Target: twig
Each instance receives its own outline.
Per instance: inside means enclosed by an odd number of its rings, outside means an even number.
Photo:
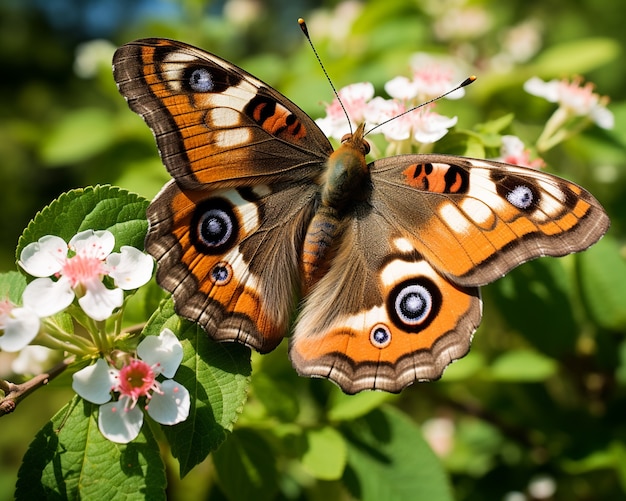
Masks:
[[[65,371],[68,366],[74,361],[75,357],[72,356],[67,358],[55,366],[47,372],[34,377],[28,381],[20,384],[15,384],[9,381],[0,380],[0,390],[4,391],[5,395],[0,401],[0,417],[13,412],[21,400],[39,388],[48,384],[53,379]]]

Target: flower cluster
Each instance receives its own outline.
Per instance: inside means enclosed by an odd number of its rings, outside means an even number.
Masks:
[[[374,97],[374,87],[370,82],[355,83],[337,91],[343,107],[336,98],[326,109],[326,117],[316,121],[327,136],[340,140],[347,133],[355,129],[359,123],[365,122],[377,133],[382,133],[390,144],[390,150],[386,153],[410,153],[415,147],[418,151],[425,145],[429,145],[441,139],[457,121],[457,117],[447,117],[434,112],[434,104],[423,106],[413,112],[402,114],[416,107],[451,90],[461,80],[451,64],[445,61],[434,59],[423,54],[417,54],[413,60],[413,70],[412,79],[400,75],[386,83],[385,90],[391,98]],[[461,98],[464,93],[463,88],[445,96],[450,99]],[[346,114],[351,118],[349,124]]]
[[[131,357],[118,369],[101,357],[93,364],[80,370],[74,374],[72,387],[77,394],[86,400],[99,405],[98,424],[101,433],[109,440],[119,443],[128,443],[138,436],[143,424],[144,415],[137,405],[140,399],[145,399],[145,408],[149,416],[160,424],[173,425],[184,421],[188,416],[190,404],[190,395],[186,388],[171,379],[175,374],[182,360],[183,354],[182,345],[170,329],[164,329],[159,336],[147,336],[137,347],[137,357]],[[156,378],[162,374],[166,379],[160,382]],[[111,393],[119,395],[116,401]]]
[[[567,80],[551,80],[546,82],[536,77],[534,77],[525,82],[524,88],[528,93],[545,99],[550,102],[558,104],[558,108],[549,119],[542,133],[537,141],[537,150],[545,151],[578,133],[591,123],[605,129],[611,129],[614,125],[614,117],[611,111],[607,109],[608,98],[595,93],[593,84],[589,83],[584,84],[582,78],[574,78],[571,82]]]
[[[73,373],[73,389],[84,399],[100,405],[98,415],[99,428],[105,437],[117,443],[126,443],[138,437],[145,417],[138,404],[142,403],[148,415],[160,424],[173,425],[187,419],[190,406],[190,395],[186,388],[171,379],[177,371],[183,356],[182,345],[171,330],[165,329],[157,336],[148,336],[131,350],[133,336],[120,336],[121,316],[127,292],[145,285],[152,277],[154,260],[134,247],[123,246],[115,253],[115,236],[109,231],[85,230],[72,237],[68,243],[58,236],[47,235],[23,248],[19,261],[20,267],[35,278],[23,290],[20,306],[7,299],[0,300],[0,350],[19,353],[14,365],[16,373],[41,372],[43,361],[72,354],[66,365],[80,364],[98,357],[96,362]],[[55,315],[66,312],[80,324],[85,332],[78,336],[64,321],[55,321]],[[116,322],[104,322],[110,318],[116,318]],[[122,348],[116,344],[122,339]]]

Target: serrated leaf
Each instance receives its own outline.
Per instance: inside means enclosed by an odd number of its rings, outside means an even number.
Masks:
[[[511,382],[540,382],[544,381],[555,374],[557,370],[557,364],[554,360],[539,353],[524,349],[519,349],[506,352],[495,360],[490,367],[489,376],[492,380]]]
[[[89,229],[111,231],[116,239],[115,249],[119,250],[120,246],[127,245],[142,249],[148,226],[145,214],[149,201],[137,195],[116,187],[108,186],[97,186],[73,190],[63,194],[39,212],[26,228],[19,240],[17,250],[17,260],[23,248],[29,243],[34,242],[46,235],[57,235],[67,242],[78,232]]]
[[[238,429],[233,432],[223,446],[214,453],[213,462],[218,475],[218,482],[227,498],[231,501],[253,499],[257,501],[272,500],[278,489],[276,459],[269,445],[258,433],[249,429]]]
[[[348,443],[348,466],[342,479],[354,498],[363,501],[388,501],[422,499],[430,501],[451,501],[452,497],[450,485],[440,462],[425,441],[418,426],[399,411],[389,406],[384,406],[361,419],[341,427]]]
[[[143,426],[141,434],[131,443],[126,445],[112,443],[103,437],[97,426],[97,406],[76,397],[55,415],[49,423],[42,428],[29,447],[19,471],[15,496],[17,500],[53,499],[131,499],[141,495],[142,499],[165,500],[166,477],[158,446],[147,426]]]
[[[579,256],[578,260],[580,276],[581,292],[587,306],[593,318],[597,324],[607,329],[622,330],[626,327],[626,269],[626,259],[622,256],[618,242],[610,236],[605,236],[602,240]]]
[[[183,346],[183,360],[181,365],[173,379],[187,388],[191,396],[191,405],[188,419],[174,426],[163,426],[162,429],[170,444],[172,453],[179,461],[181,477],[185,476],[190,470],[220,446],[233,426],[242,410],[247,397],[247,391],[250,381],[250,349],[238,343],[219,343],[212,341],[198,325],[181,319],[175,314],[172,300],[168,298],[150,320],[144,330],[145,335],[158,335],[165,326],[175,333]]]
[[[345,440],[341,434],[335,429],[327,425],[326,427],[318,429],[310,429],[305,431],[305,439],[306,443],[305,450],[301,458],[302,465],[311,475],[318,479],[325,480],[338,480],[343,474],[347,459],[347,448]]]

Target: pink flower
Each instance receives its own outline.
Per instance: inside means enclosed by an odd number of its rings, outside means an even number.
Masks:
[[[380,124],[392,118],[395,118],[381,126],[377,131],[383,133],[386,139],[391,142],[396,142],[412,140],[420,144],[432,144],[442,138],[457,121],[456,117],[449,118],[432,111],[432,106],[427,106],[410,112],[399,117],[406,110],[406,106],[398,100],[388,100],[378,97],[369,102],[366,118],[369,123]]]
[[[524,144],[517,136],[510,135],[502,136],[502,143],[500,155],[496,160],[511,164],[539,169],[545,166],[545,162],[541,158],[531,159],[530,156],[530,151],[526,148]]]
[[[413,75],[412,79],[401,76],[396,77],[385,84],[385,91],[393,98],[406,102],[411,101],[412,105],[418,105],[432,99],[440,96],[454,88],[464,77],[457,71],[456,67],[443,59],[436,59],[424,53],[418,53],[413,56],[411,63],[413,70]],[[445,97],[449,99],[458,99],[464,96],[465,90],[460,88]]]
[[[350,84],[337,92],[341,100],[350,119],[350,124],[339,102],[336,97],[326,109],[327,116],[323,118],[316,120],[317,125],[321,128],[325,135],[340,140],[346,134],[350,132],[350,125],[351,123],[353,131],[357,125],[363,122],[364,116],[368,101],[374,96],[374,88],[372,84],[368,82]]]
[[[175,374],[182,360],[183,354],[182,346],[171,330],[165,329],[157,336],[147,336],[137,347],[138,358],[133,358],[119,370],[111,366],[102,358],[74,374],[72,387],[77,394],[86,400],[99,405],[98,424],[101,433],[108,439],[117,443],[128,443],[137,437],[143,424],[143,413],[137,404],[145,399],[145,409],[149,416],[160,424],[173,425],[183,421],[188,417],[190,405],[190,395],[186,388],[171,379]],[[156,379],[160,374],[168,378],[161,382]],[[119,394],[118,400],[112,400],[112,393]]]
[[[123,246],[120,253],[111,253],[116,243],[113,234],[107,230],[100,231],[86,230],[75,235],[67,245],[60,237],[47,235],[26,246],[21,253],[19,264],[27,272],[36,278],[26,288],[23,295],[24,303],[29,305],[41,317],[46,317],[59,312],[66,308],[78,297],[78,303],[88,316],[97,321],[104,320],[110,316],[114,309],[122,306],[124,297],[123,291],[135,289],[148,282],[152,275],[153,259],[133,247]],[[103,282],[104,276],[111,276],[116,287],[108,289]]]
[[[529,93],[543,98],[550,102],[558,103],[568,116],[585,116],[589,118],[601,128],[610,129],[614,127],[614,116],[606,107],[609,99],[593,92],[594,86],[589,82],[583,85],[582,78],[576,78],[571,82],[564,80],[553,80],[545,82],[536,76],[525,82],[524,89]]]
[[[16,305],[8,299],[0,300],[0,350],[8,352],[16,352],[21,350],[29,344],[38,334],[40,327],[40,319],[33,309],[27,306],[20,307]]]

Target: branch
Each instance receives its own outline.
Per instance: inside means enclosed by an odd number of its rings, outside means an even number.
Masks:
[[[16,408],[20,401],[39,388],[46,385],[52,380],[66,370],[69,365],[74,361],[75,357],[69,357],[55,366],[47,372],[37,376],[26,382],[19,384],[10,383],[10,381],[0,380],[0,390],[4,391],[5,395],[0,401],[0,417],[13,412]]]

